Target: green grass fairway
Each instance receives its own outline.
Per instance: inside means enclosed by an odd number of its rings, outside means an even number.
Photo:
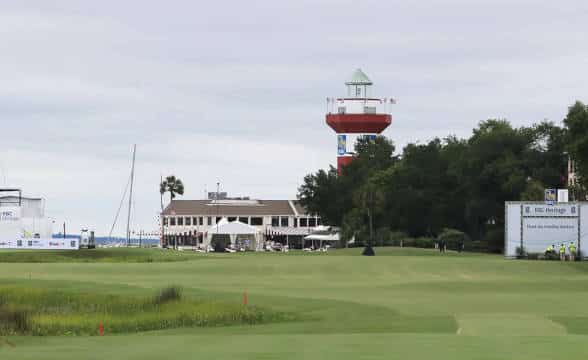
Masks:
[[[4,255],[0,251],[0,284],[124,295],[147,295],[160,288],[173,284],[183,286],[185,296],[197,299],[213,299],[239,303],[245,290],[250,303],[278,311],[294,312],[300,320],[251,326],[247,325],[207,328],[183,328],[126,335],[70,337],[11,337],[0,339],[0,359],[102,359],[338,359],[586,359],[588,352],[588,263],[571,263],[505,260],[501,256],[451,253],[442,255],[429,250],[395,249],[376,249],[377,256],[371,258],[358,256],[362,249],[336,250],[327,254],[276,253],[248,254],[160,254],[162,250],[139,250],[145,257],[180,256],[186,261],[138,262],[79,262],[68,260],[62,263],[3,263]],[[133,250],[115,249],[130,257]]]

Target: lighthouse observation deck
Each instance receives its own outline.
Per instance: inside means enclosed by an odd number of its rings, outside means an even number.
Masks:
[[[352,75],[351,80],[345,83],[347,89],[347,93],[345,97],[331,98],[327,98],[327,110],[326,121],[329,126],[338,133],[380,133],[391,124],[392,118],[390,114],[390,108],[396,101],[392,98],[378,98],[371,95],[373,83],[360,69],[356,69]]]
[[[392,123],[392,117],[390,113],[391,107],[396,101],[392,98],[380,98],[372,96],[372,82],[362,70],[357,68],[352,75],[351,79],[345,83],[347,90],[346,96],[335,98],[327,98],[327,106],[326,123],[337,133],[337,166],[339,173],[342,168],[350,163],[355,155],[355,144],[359,138],[367,137],[371,138],[375,137],[387,128]]]

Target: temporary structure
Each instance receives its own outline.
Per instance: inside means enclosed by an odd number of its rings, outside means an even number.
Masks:
[[[261,237],[261,232],[254,227],[244,223],[238,221],[228,222],[224,218],[219,221],[218,226],[212,226],[207,234],[207,246],[211,244],[214,235],[229,235],[231,243],[231,245],[236,245],[237,235],[250,235],[254,240],[256,244],[260,243]]]
[[[322,247],[323,242],[332,242],[339,241],[340,239],[339,233],[334,233],[332,234],[312,234],[305,237],[304,238],[305,242],[306,240],[315,241],[319,241],[321,249]]]

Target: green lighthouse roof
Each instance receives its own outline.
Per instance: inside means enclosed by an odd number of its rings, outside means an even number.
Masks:
[[[353,73],[351,77],[351,80],[345,83],[347,85],[371,85],[373,84],[371,80],[368,77],[362,70],[358,68]]]

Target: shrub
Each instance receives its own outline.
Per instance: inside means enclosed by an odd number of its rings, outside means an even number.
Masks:
[[[465,243],[465,250],[469,251],[478,252],[487,252],[488,248],[486,242],[481,242],[483,241],[475,240],[477,241],[472,241]]]
[[[0,334],[7,334],[11,335],[18,334],[23,334],[28,332],[30,328],[30,318],[28,312],[25,310],[14,309],[10,309],[6,306],[2,306],[0,309]]]
[[[403,232],[396,231],[394,232],[390,232],[387,241],[383,244],[386,246],[400,246],[401,241],[409,236],[407,234]]]
[[[414,246],[420,248],[434,248],[434,239],[427,237],[420,237],[415,239],[414,240]]]
[[[447,249],[457,250],[461,242],[464,246],[464,249],[470,241],[469,236],[465,233],[459,230],[446,228],[442,230],[438,237],[438,241],[445,241]]]
[[[538,253],[527,253],[527,259],[532,260],[539,260],[543,255],[544,254]]]
[[[402,246],[405,247],[415,247],[416,243],[416,239],[410,237],[406,237],[402,239],[401,238]]]
[[[159,293],[155,295],[153,302],[154,304],[159,305],[173,301],[179,301],[182,297],[182,289],[177,286],[171,286],[161,289]]]
[[[375,246],[384,246],[389,240],[391,232],[389,228],[385,227],[381,228],[378,228],[375,232],[374,236]]]
[[[491,252],[498,253],[502,252],[504,245],[504,229],[500,228],[496,228],[490,230],[486,233],[485,240],[488,246],[488,250]]]

